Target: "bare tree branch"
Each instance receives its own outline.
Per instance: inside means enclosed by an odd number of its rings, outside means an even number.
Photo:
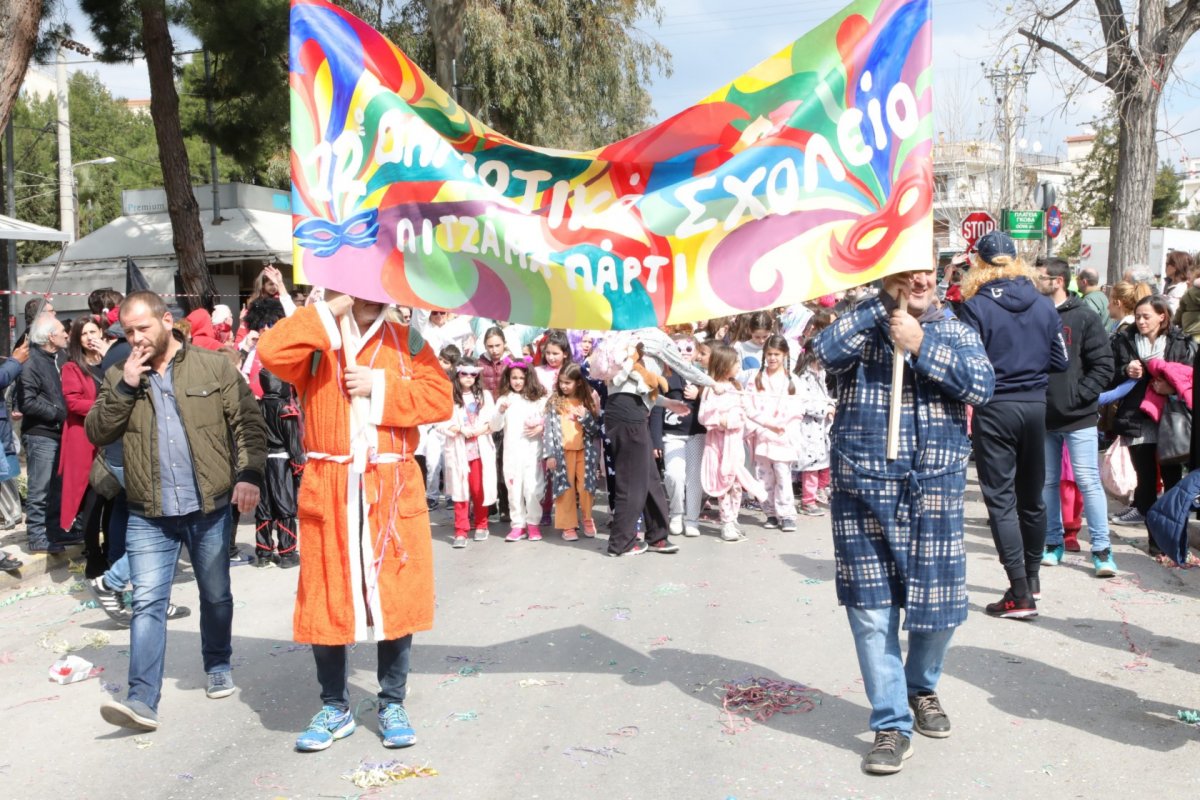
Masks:
[[[1039,47],[1050,50],[1063,58],[1076,67],[1079,71],[1106,87],[1111,79],[1108,74],[1102,73],[1089,66],[1065,48],[1058,44],[1024,28],[1018,28],[1017,32]]]
[[[1039,17],[1047,22],[1050,22],[1062,16],[1067,13],[1081,1],[1079,0],[1072,0],[1066,6],[1058,11],[1048,15],[1042,14],[1039,13]],[[1181,0],[1181,2],[1186,2],[1189,0]]]

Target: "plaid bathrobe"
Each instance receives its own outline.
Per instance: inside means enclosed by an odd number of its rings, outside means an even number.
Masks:
[[[830,373],[837,375],[838,401],[831,437],[831,506],[837,574],[836,585],[840,605],[870,609],[899,605],[906,608],[905,630],[936,631],[954,627],[965,621],[967,610],[963,509],[970,444],[966,434],[967,405],[986,403],[994,389],[994,372],[978,335],[943,308],[930,308],[921,318],[924,337],[917,359],[907,355],[903,386],[899,458],[891,463],[885,458],[894,347],[883,302],[877,297],[864,302],[823,331],[814,341],[815,351]]]

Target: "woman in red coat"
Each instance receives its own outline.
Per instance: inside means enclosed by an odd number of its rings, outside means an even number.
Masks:
[[[71,531],[78,515],[84,533],[86,561],[86,578],[92,578],[104,573],[108,565],[99,540],[101,521],[107,518],[108,502],[88,486],[88,477],[96,450],[89,440],[84,429],[85,417],[95,403],[101,375],[100,364],[109,345],[100,328],[89,315],[75,319],[71,327],[67,349],[68,359],[62,369],[61,380],[68,413],[62,434],[59,473],[62,479],[62,500],[60,524],[64,530]]]

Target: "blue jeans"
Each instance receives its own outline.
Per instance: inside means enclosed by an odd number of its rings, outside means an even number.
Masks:
[[[1045,444],[1046,478],[1043,494],[1047,517],[1046,546],[1057,546],[1063,544],[1064,534],[1060,493],[1062,447],[1066,445],[1075,480],[1083,499],[1084,514],[1087,524],[1092,552],[1099,552],[1110,548],[1110,537],[1107,513],[1107,501],[1099,475],[1098,434],[1096,426],[1069,432],[1046,432]]]
[[[897,729],[910,738],[913,730],[913,718],[908,702],[909,698],[920,692],[935,692],[954,628],[933,632],[909,631],[908,660],[902,660],[900,646],[900,608],[894,606],[889,608],[869,609],[850,607],[846,608],[868,699],[872,707],[869,724],[872,731]]]
[[[202,657],[206,673],[230,670],[233,600],[230,587],[227,523],[229,507],[208,514],[197,512],[180,517],[146,518],[131,513],[127,527],[126,546],[133,586],[129,680],[129,696],[156,710],[160,699],[166,644],[166,612],[182,543],[187,545],[199,590]]]
[[[27,467],[26,525],[29,544],[35,547],[57,542],[67,536],[58,523],[61,500],[61,480],[57,473],[60,440],[38,435],[23,436]]]
[[[378,641],[377,646],[377,676],[380,686],[378,702],[380,708],[390,703],[403,704],[406,694],[406,685],[409,672],[412,634],[397,639]],[[323,704],[346,710],[350,708],[347,678],[347,645],[312,645]]]

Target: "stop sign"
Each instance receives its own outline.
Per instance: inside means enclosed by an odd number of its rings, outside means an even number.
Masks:
[[[995,230],[997,226],[994,218],[987,211],[976,211],[966,216],[961,225],[961,235],[967,241],[968,249],[973,249],[978,239],[986,234]]]

